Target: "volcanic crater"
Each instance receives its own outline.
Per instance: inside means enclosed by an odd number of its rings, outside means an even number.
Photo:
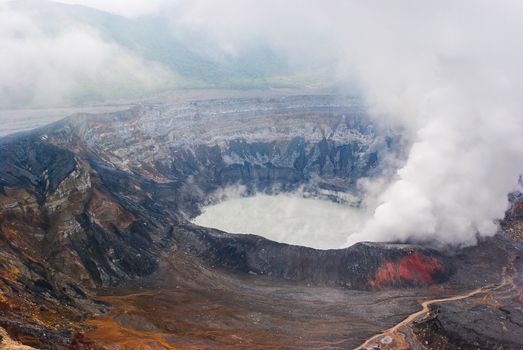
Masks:
[[[246,197],[296,195],[358,208],[363,199],[357,185],[359,179],[378,176],[386,170],[386,158],[403,156],[401,130],[379,127],[366,116],[366,107],[356,96],[267,94],[256,98],[191,99],[187,101],[143,103],[121,112],[75,115],[40,129],[0,139],[0,231],[1,301],[0,325],[13,340],[42,349],[78,348],[165,349],[192,348],[353,348],[405,319],[419,308],[418,299],[447,297],[477,289],[471,296],[498,295],[500,305],[517,297],[507,281],[517,285],[520,281],[511,277],[519,270],[521,241],[507,230],[519,230],[519,217],[508,215],[498,236],[480,241],[475,247],[438,249],[416,244],[362,242],[346,248],[320,249],[277,242],[249,232],[230,233],[198,225],[194,221],[206,207],[229,199],[234,188]],[[452,329],[490,326],[469,324],[467,316],[440,317],[434,308],[424,323],[404,324],[403,337],[392,331],[378,348],[430,342],[468,344],[468,338],[457,339]],[[517,341],[507,340],[491,331],[486,343],[515,348]],[[511,310],[513,317],[519,317],[521,310]],[[426,332],[437,326],[437,332]]]

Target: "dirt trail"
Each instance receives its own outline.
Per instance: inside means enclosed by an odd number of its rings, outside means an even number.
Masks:
[[[499,284],[495,285],[490,284],[476,289],[467,293],[444,298],[432,299],[425,301],[421,303],[422,309],[412,314],[394,326],[370,338],[354,350],[372,350],[377,349],[384,350],[388,349],[401,350],[407,350],[412,348],[411,344],[409,343],[405,334],[401,329],[404,327],[408,329],[410,324],[417,320],[424,318],[429,314],[431,305],[441,303],[466,299],[481,294],[488,294],[495,291],[500,291],[506,287],[510,287],[504,292],[507,293],[517,289],[514,279],[515,273],[514,261],[512,259],[509,264],[502,269],[501,280]]]

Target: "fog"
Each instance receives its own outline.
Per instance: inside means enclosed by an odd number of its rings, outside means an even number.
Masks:
[[[345,244],[348,232],[357,231],[363,222],[365,214],[363,210],[321,199],[304,198],[297,195],[285,194],[273,195],[258,194],[252,197],[236,197],[204,208],[202,214],[194,219],[193,223],[202,226],[216,228],[231,233],[248,233],[260,235],[268,239],[283,243],[305,246],[320,249],[331,249],[340,248]]]
[[[507,194],[515,187],[523,162],[522,96],[523,86],[523,3],[515,0],[489,1],[432,0],[424,1],[277,0],[196,0],[115,2],[112,6],[100,1],[78,0],[73,2],[133,18],[144,16],[168,19],[173,36],[185,39],[204,52],[233,57],[249,50],[253,43],[263,43],[286,59],[289,65],[314,72],[341,90],[359,91],[370,107],[369,113],[375,120],[396,123],[404,127],[411,146],[407,159],[392,176],[361,181],[361,188],[379,196],[366,202],[366,209],[374,214],[360,229],[346,228],[346,245],[362,240],[383,241],[412,241],[459,245],[474,244],[479,236],[492,236],[497,230],[496,220],[502,218],[507,207]],[[49,30],[49,23],[38,21],[27,12],[0,5],[0,40],[3,48],[0,54],[0,103],[6,106],[25,99],[33,104],[61,101],[82,82],[99,82],[102,76],[115,89],[130,76],[135,83],[154,86],[165,77],[176,76],[175,72],[128,51],[110,40],[97,29],[67,25]]]
[[[134,96],[134,91],[154,91],[158,86],[170,84],[176,80],[176,75],[159,64],[145,60],[113,42],[106,39],[103,34],[94,28],[67,18],[53,15],[52,8],[47,13],[31,2],[14,2],[0,2],[0,108],[10,108],[67,105],[80,101],[98,100],[102,97],[107,98],[128,98]]]
[[[206,33],[227,52],[237,52],[245,42],[256,38],[269,42],[276,48],[287,53],[290,61],[313,60],[322,55],[335,58],[337,76],[341,86],[357,86],[369,104],[371,116],[378,120],[394,121],[405,127],[412,144],[407,160],[391,178],[365,181],[365,188],[375,194],[377,185],[382,186],[374,208],[368,208],[374,214],[356,234],[347,233],[347,245],[361,240],[384,241],[426,241],[436,244],[466,245],[475,243],[478,236],[492,236],[497,230],[496,220],[502,218],[507,207],[507,194],[515,187],[523,162],[522,96],[523,50],[523,3],[516,1],[335,1],[263,1],[229,1],[218,2],[195,1],[186,13],[185,20],[192,29]]]

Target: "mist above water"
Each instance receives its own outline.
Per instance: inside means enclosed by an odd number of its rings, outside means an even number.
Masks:
[[[277,242],[310,247],[318,249],[330,249],[341,248],[347,241],[347,232],[357,232],[361,227],[365,215],[363,210],[325,200],[305,198],[296,195],[280,194],[275,196],[259,194],[253,197],[233,198],[204,208],[203,213],[194,219],[193,223],[202,226],[215,228],[231,233],[247,233],[256,234]]]

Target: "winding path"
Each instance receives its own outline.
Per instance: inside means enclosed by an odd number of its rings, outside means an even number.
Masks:
[[[428,315],[430,311],[430,306],[433,304],[466,299],[477,295],[492,292],[508,286],[510,290],[516,288],[513,274],[510,276],[508,271],[514,269],[514,263],[512,260],[509,265],[503,268],[501,282],[497,285],[490,284],[476,289],[467,293],[444,298],[434,299],[428,300],[421,303],[422,309],[412,314],[394,326],[370,338],[361,345],[354,349],[357,350],[390,349],[403,350],[411,349],[411,345],[407,340],[405,333],[401,331],[402,327],[408,328],[411,323]]]

